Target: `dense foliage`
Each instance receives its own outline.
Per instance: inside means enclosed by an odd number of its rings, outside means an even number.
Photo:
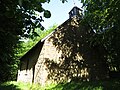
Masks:
[[[49,18],[51,16],[50,11],[46,10],[42,7],[42,4],[46,2],[49,3],[50,0],[1,0],[0,3],[0,24],[1,22],[0,27],[0,76],[0,81],[12,80],[15,79],[16,76],[15,71],[17,68],[18,61],[17,59],[18,57],[16,55],[17,52],[16,47],[17,49],[20,45],[18,44],[20,43],[19,40],[21,37],[32,37],[37,35],[36,31],[35,33],[35,28],[39,27],[42,31],[44,28],[41,24],[41,21],[43,21],[42,16],[37,15],[36,12],[43,13],[43,15],[45,18]]]
[[[119,59],[120,51],[120,47],[119,49],[120,43],[120,18],[119,20],[120,14],[120,0],[81,0],[82,4],[83,2],[84,13],[84,17],[85,19],[90,25],[96,33],[95,37],[94,35],[93,37],[91,43],[92,41],[92,45],[100,44],[104,45],[105,48],[108,55],[106,57],[108,58],[107,61],[111,70],[114,70],[119,71],[120,69],[120,57]]]

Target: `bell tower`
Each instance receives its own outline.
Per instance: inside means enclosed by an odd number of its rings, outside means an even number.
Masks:
[[[82,10],[76,6],[74,6],[69,13],[69,18],[71,18],[76,16],[80,18],[81,20],[82,18]]]

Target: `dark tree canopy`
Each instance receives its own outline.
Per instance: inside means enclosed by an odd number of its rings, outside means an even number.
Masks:
[[[40,22],[43,21],[42,17],[37,17],[36,12],[40,12],[39,13],[43,12],[45,18],[49,18],[51,16],[50,11],[46,10],[42,7],[42,4],[46,2],[48,2],[51,0],[16,0],[18,1],[14,0],[2,0],[1,2],[0,0],[1,6],[0,4],[1,12],[0,10],[1,23],[4,23],[0,25],[0,28],[1,26],[0,31],[6,31],[18,35],[23,35],[21,36],[31,33],[29,32],[33,32],[34,34],[34,29],[38,27],[42,29],[44,29]],[[26,31],[26,34],[25,33]]]
[[[109,65],[110,69],[117,70],[119,71],[120,69],[120,61],[119,57],[120,53],[120,47],[119,49],[120,43],[120,18],[119,20],[120,14],[120,0],[81,0],[82,4],[83,2],[83,7],[85,11],[84,13],[85,15],[84,17],[85,19],[90,25],[96,33],[97,34],[93,37],[92,41],[93,39],[94,44],[92,43],[93,45],[98,44],[103,44],[108,54],[107,58],[109,59],[107,60]]]
[[[16,72],[15,71],[17,68],[18,63],[16,55],[18,51],[17,50],[18,47],[20,42],[19,39],[22,37],[36,36],[38,34],[35,32],[35,28],[41,28],[42,31],[45,28],[41,25],[41,21],[43,21],[42,16],[38,17],[36,14],[36,12],[42,13],[43,12],[45,18],[50,18],[51,14],[49,10],[45,10],[42,6],[45,2],[49,3],[51,1],[49,0],[1,0],[0,3],[0,24],[1,22],[0,27],[0,77],[3,77],[0,80],[1,81],[11,80],[15,79]]]

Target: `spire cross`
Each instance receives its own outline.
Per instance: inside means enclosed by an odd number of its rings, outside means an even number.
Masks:
[[[75,1],[73,0],[74,5],[75,7]]]

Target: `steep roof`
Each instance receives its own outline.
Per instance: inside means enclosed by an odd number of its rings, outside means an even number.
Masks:
[[[74,8],[76,8],[81,11],[84,11],[81,9],[76,6],[75,6],[70,10],[69,14]]]
[[[19,59],[22,60],[30,53],[33,52],[35,48],[39,47],[41,50],[44,43],[44,41],[48,38],[61,27],[65,25],[73,19],[71,18],[69,18],[69,19],[65,21],[65,22],[58,26],[58,27],[45,37],[39,41],[37,41],[39,42],[35,45],[27,52]]]

